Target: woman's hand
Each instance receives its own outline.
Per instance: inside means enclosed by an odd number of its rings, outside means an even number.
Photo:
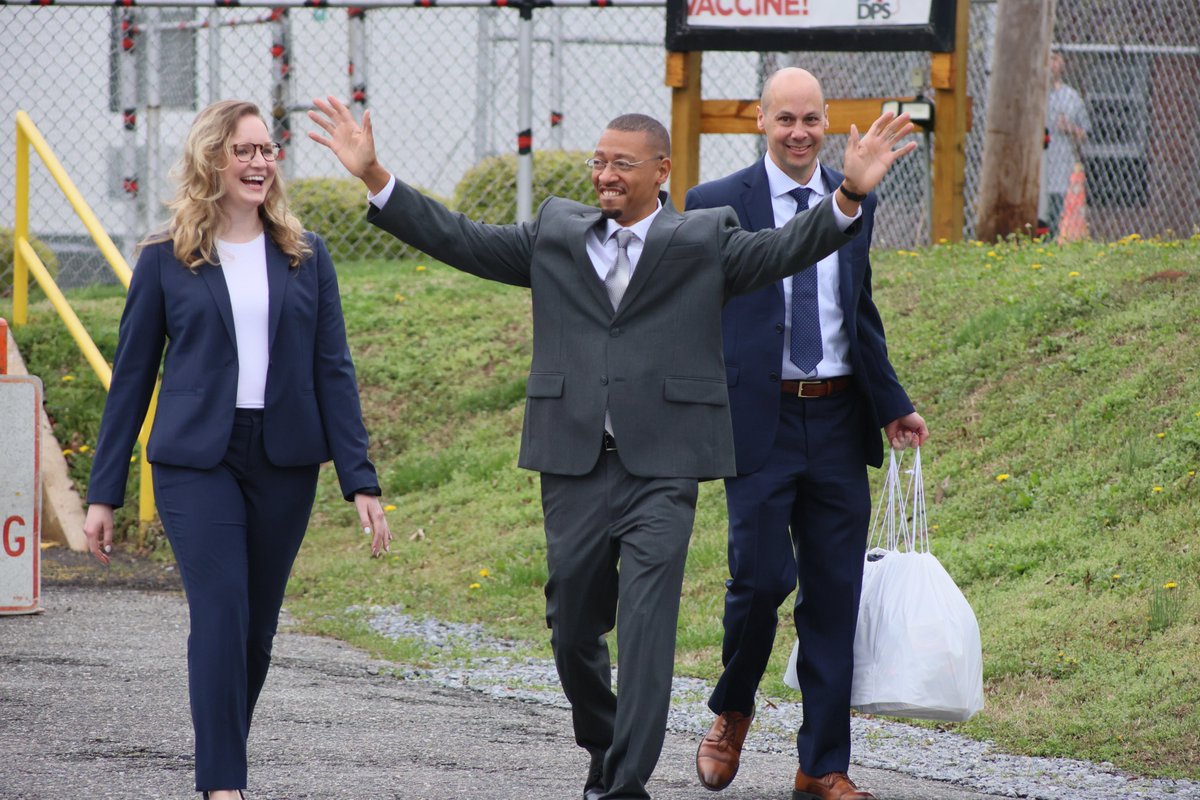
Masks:
[[[99,503],[93,503],[88,506],[85,520],[84,531],[92,555],[103,564],[108,565],[110,560],[108,555],[112,550],[112,543],[114,523],[114,511],[111,505]]]
[[[355,493],[354,500],[363,532],[372,537],[371,547],[372,557],[379,557],[390,550],[391,533],[379,498],[374,496],[362,493]]]

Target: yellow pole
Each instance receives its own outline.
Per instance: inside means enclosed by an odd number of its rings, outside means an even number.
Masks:
[[[157,517],[151,467],[147,457],[147,444],[151,428],[155,417],[160,384],[156,384],[144,422],[138,438],[140,444],[139,463],[139,520],[143,528]]]
[[[18,327],[27,324],[28,285],[28,268],[19,244],[27,239],[29,230],[29,164],[28,141],[24,134],[20,119],[18,115],[16,142],[16,171],[13,276],[13,326]]]
[[[29,147],[33,147],[82,221],[124,287],[128,289],[132,273],[127,263],[28,115],[21,110],[17,112],[16,217],[14,227],[14,325],[26,324],[27,318],[28,279],[30,272],[52,304],[87,361],[107,391],[111,387],[112,370],[28,240],[29,180]],[[140,444],[139,469],[139,519],[143,527],[157,517],[151,470],[146,455],[146,446],[156,410],[159,385],[156,384],[144,423],[138,438]]]
[[[111,383],[111,369],[71,306],[34,250],[26,239],[18,239],[17,247],[33,276],[59,315],[70,334],[107,391]]]
[[[28,115],[23,111],[17,111],[18,142],[22,134],[38,154],[83,223],[122,284],[128,289],[132,271],[98,219]],[[28,235],[27,223],[28,165],[26,152],[25,192],[26,208],[25,233],[16,233],[17,237]],[[18,181],[22,180],[20,169],[22,149],[18,143]],[[21,201],[20,183],[18,184],[18,205]]]

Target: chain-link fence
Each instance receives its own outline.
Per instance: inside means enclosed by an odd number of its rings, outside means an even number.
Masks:
[[[167,174],[196,110],[216,99],[235,96],[259,103],[288,147],[283,169],[305,226],[329,236],[362,222],[363,195],[329,153],[303,135],[314,128],[302,113],[313,96],[360,97],[373,112],[381,161],[404,179],[483,219],[512,219],[521,103],[530,104],[535,189],[590,193],[583,162],[608,118],[634,110],[669,120],[671,91],[664,86],[664,8],[652,5],[526,7],[425,5],[372,9],[106,6],[55,5],[0,5],[1,118],[12,121],[18,109],[28,110],[103,223],[124,250],[163,220],[162,203],[172,192]],[[1087,120],[1085,136],[1072,139],[1070,157],[1081,164],[1086,187],[1085,213],[1091,237],[1191,235],[1198,227],[1200,16],[1193,0],[1059,0],[1054,41],[1067,60],[1064,81],[1078,91]],[[818,74],[829,98],[922,94],[930,98],[928,53],[708,53],[704,56],[703,93],[706,98],[756,97],[764,73],[793,63]],[[35,164],[32,171],[31,230],[54,249],[64,285],[104,280],[108,273],[48,173]],[[931,143],[922,135],[922,144],[882,185],[876,245],[904,247],[928,242]],[[974,202],[980,168],[996,6],[992,0],[973,0],[970,10],[969,90],[974,123],[966,147],[966,236],[974,233]],[[705,135],[701,144],[701,180],[714,179],[761,156],[760,136]],[[14,218],[14,162],[11,144],[0,158],[0,227]],[[532,17],[532,82],[525,99],[518,90],[522,12]],[[829,136],[823,158],[838,167],[844,136]],[[0,256],[0,288],[7,282],[11,256]]]

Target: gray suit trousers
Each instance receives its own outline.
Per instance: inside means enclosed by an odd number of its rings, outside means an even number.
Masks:
[[[541,474],[549,575],[546,587],[548,626],[560,681],[571,706],[576,742],[593,756],[588,788],[603,800],[639,800],[650,797],[645,787],[661,753],[670,701],[678,611],[688,545],[694,521],[698,482],[689,478],[641,478],[628,473],[615,450],[603,453],[592,472],[581,476]],[[619,692],[612,692],[610,659],[606,635],[616,624]]]

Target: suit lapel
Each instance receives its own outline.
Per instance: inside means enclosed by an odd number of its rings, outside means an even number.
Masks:
[[[742,200],[745,211],[744,217],[748,224],[745,229],[754,231],[776,228],[771,192],[765,166],[761,159],[752,169],[747,181],[747,187],[742,196]]]
[[[284,298],[289,283],[288,279],[290,268],[287,256],[278,248],[269,235],[265,235],[266,243],[267,276],[268,288],[268,354],[272,350],[274,339],[279,325]]]
[[[564,233],[573,261],[580,273],[581,280],[595,300],[608,312],[612,311],[611,304],[603,283],[598,277],[587,249],[587,237],[591,235],[591,231],[601,220],[599,209],[591,209],[569,216],[564,225]]]
[[[207,286],[213,298],[232,345],[236,348],[236,335],[232,312],[230,296],[224,274],[220,265],[204,264],[200,269],[200,274]]]
[[[275,244],[269,235],[265,235],[268,291],[268,337],[268,353],[272,344],[280,322],[283,303],[287,288],[290,269],[287,257]],[[212,295],[230,340],[236,348],[237,342],[230,295],[222,267],[218,265],[206,265],[200,268],[200,273]]]
[[[756,231],[776,228],[772,195],[764,162],[760,159],[751,169],[747,181],[747,188],[741,197],[745,209],[746,229]],[[780,299],[784,298],[783,280],[773,283]]]
[[[683,222],[683,216],[675,210],[667,193],[659,192],[662,208],[650,226],[636,267],[616,313],[624,309],[648,282],[652,273],[658,265],[675,230]]]

